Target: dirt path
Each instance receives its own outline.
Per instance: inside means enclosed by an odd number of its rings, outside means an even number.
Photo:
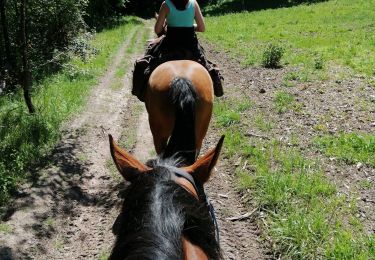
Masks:
[[[112,165],[108,149],[107,133],[111,133],[120,143],[137,156],[140,160],[145,161],[155,155],[146,112],[143,105],[134,97],[130,95],[130,78],[131,66],[127,66],[128,71],[122,80],[124,86],[118,90],[111,88],[116,70],[123,59],[127,59],[130,65],[140,51],[129,56],[125,51],[131,46],[131,34],[121,47],[111,65],[90,97],[85,111],[70,123],[65,131],[61,142],[52,153],[50,166],[35,170],[39,177],[32,183],[24,186],[3,220],[12,230],[0,237],[0,259],[107,259],[114,238],[110,229],[118,213],[120,200],[118,195],[123,185]],[[264,252],[258,239],[256,226],[250,218],[239,221],[231,221],[226,218],[244,214],[248,212],[240,203],[241,199],[234,189],[233,173],[224,160],[217,166],[217,174],[208,185],[207,190],[216,209],[220,226],[221,245],[225,259],[265,259]],[[205,150],[215,145],[219,137],[219,130],[210,128],[204,146]],[[137,33],[137,45],[142,45],[142,38],[145,33],[151,33],[150,22],[147,22],[144,29],[133,30],[132,34]]]

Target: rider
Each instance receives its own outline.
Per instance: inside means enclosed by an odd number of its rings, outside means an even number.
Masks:
[[[160,37],[152,42],[148,48],[146,56],[136,61],[134,70],[133,81],[133,86],[132,93],[138,97],[142,101],[148,80],[151,73],[157,66],[166,61],[187,59],[197,61],[207,69],[213,81],[215,96],[223,96],[223,90],[221,80],[223,79],[216,65],[212,63],[205,58],[204,51],[199,43],[195,32],[205,32],[205,26],[202,14],[199,6],[196,0],[166,0],[162,3],[155,26],[155,33]]]

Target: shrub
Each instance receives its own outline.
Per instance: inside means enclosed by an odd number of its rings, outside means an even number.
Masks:
[[[271,43],[267,45],[263,53],[262,64],[265,68],[279,68],[280,66],[280,61],[284,53],[284,51],[283,47],[277,45],[272,43]]]
[[[314,68],[319,70],[322,69],[323,69],[324,64],[322,55],[318,54],[317,53],[314,57]]]

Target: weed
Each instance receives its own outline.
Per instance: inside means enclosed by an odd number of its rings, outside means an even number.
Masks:
[[[230,105],[224,101],[225,102],[217,102],[214,106],[214,113],[216,116],[216,123],[217,125],[222,127],[226,127],[237,124],[240,122],[241,117],[241,113],[242,113],[253,107],[253,104],[250,99],[242,99],[237,102],[234,106],[230,107]]]
[[[262,65],[267,68],[279,68],[281,59],[285,51],[284,50],[282,47],[272,43],[269,43],[266,47],[263,53],[262,61]]]
[[[113,158],[106,160],[106,164],[105,162],[106,167],[109,171],[110,174],[112,178],[116,180],[117,182],[121,182],[123,180],[116,167],[112,159]]]
[[[277,112],[280,113],[286,112],[288,109],[292,108],[295,101],[295,99],[293,95],[289,93],[282,91],[280,91],[275,94],[275,104]]]
[[[53,243],[53,248],[57,249],[58,250],[63,249],[63,248],[65,244],[65,242],[63,238],[59,236],[54,239],[52,245]]]
[[[89,158],[88,158],[87,154],[81,153],[77,156],[80,161],[84,163],[88,162]]]
[[[103,249],[103,251],[102,249],[99,255],[99,258],[97,259],[102,260],[107,260],[109,258],[110,254],[108,251],[108,250]]]
[[[375,134],[368,134],[350,133],[348,134],[341,134],[337,136],[331,136],[329,135],[315,139],[315,143],[320,150],[324,152],[328,156],[332,156],[350,163],[354,163],[361,162],[375,167]]]
[[[324,124],[317,124],[314,126],[314,130],[318,132],[326,133],[326,135],[329,131],[328,127]]]
[[[52,227],[54,225],[55,221],[52,217],[49,217],[45,220],[44,220],[43,224],[47,226]]]
[[[214,112],[216,116],[216,124],[221,127],[225,127],[236,124],[240,122],[240,116],[239,112],[235,111],[234,110],[230,108],[228,104],[224,102],[219,102],[215,104],[214,108]]]
[[[261,115],[256,115],[254,119],[254,125],[259,129],[263,131],[269,132],[269,131],[273,129],[274,125],[271,121],[267,120]]]
[[[0,223],[0,233],[7,234],[11,233],[13,230],[13,228],[9,225],[5,223]]]
[[[360,188],[368,190],[372,188],[373,186],[372,182],[366,179],[364,180],[362,180],[359,182],[359,186]]]
[[[323,68],[323,64],[324,64],[322,55],[318,54],[317,53],[314,57],[314,68],[318,70],[324,69]]]

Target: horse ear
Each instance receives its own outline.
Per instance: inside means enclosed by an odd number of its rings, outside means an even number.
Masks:
[[[210,177],[212,170],[216,164],[223,144],[224,138],[224,134],[220,139],[216,147],[207,153],[202,157],[196,161],[193,165],[183,168],[189,173],[197,180],[203,184],[203,183],[207,182]]]
[[[143,164],[130,154],[124,150],[120,148],[113,138],[112,135],[109,135],[110,149],[111,154],[115,164],[117,168],[120,173],[125,179],[126,180],[131,182],[138,174],[141,174],[146,172],[150,170],[150,168],[149,168]]]

